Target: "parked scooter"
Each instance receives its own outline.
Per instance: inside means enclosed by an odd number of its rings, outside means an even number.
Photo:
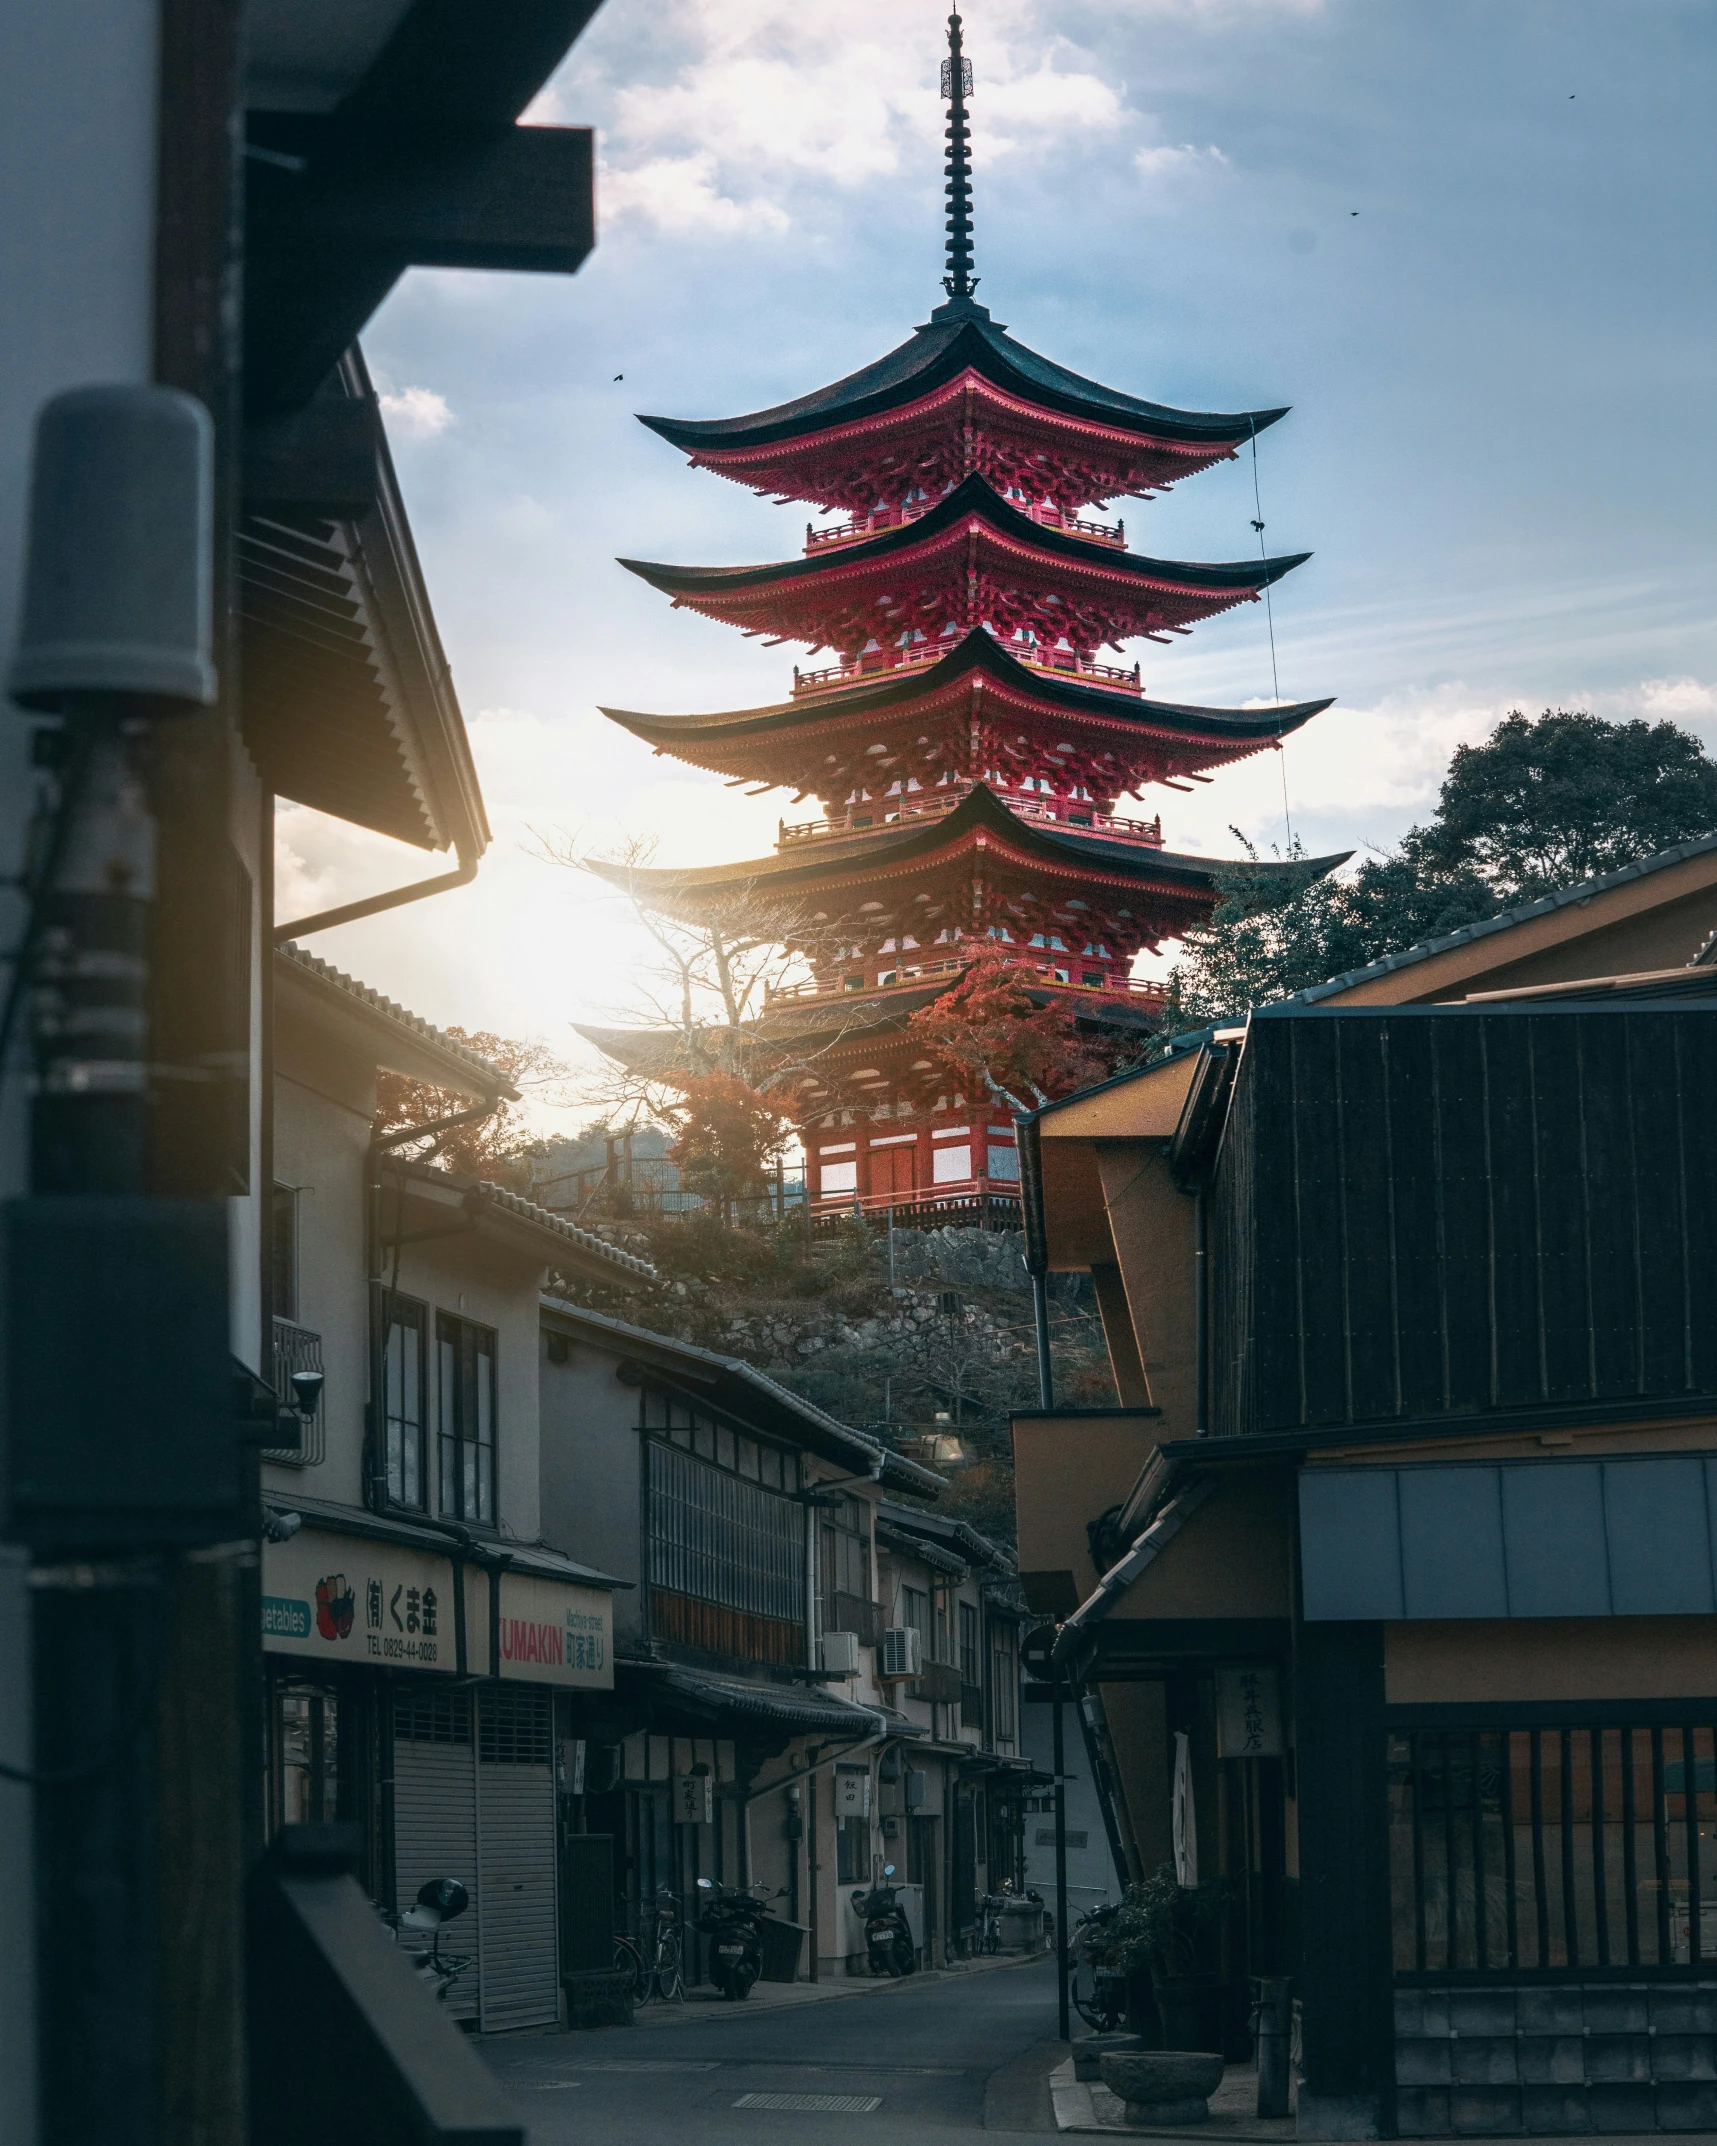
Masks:
[[[852,1892],[853,1907],[864,1919],[868,1963],[873,1976],[887,1974],[898,1978],[915,1972],[918,1962],[909,1922],[897,1889],[886,1881],[894,1877],[896,1866],[891,1863],[884,1865],[883,1882]]]
[[[757,1897],[759,1886],[744,1891],[728,1888],[706,1878],[699,1878],[696,1885],[704,1897],[698,1918],[698,1929],[710,1938],[710,1978],[725,1999],[744,2001],[760,1975],[762,1964],[761,1921],[765,1912],[765,1898]]]
[[[398,1914],[394,1924],[397,1940],[411,1948],[413,1968],[419,1979],[433,1986],[436,1998],[445,2001],[455,1980],[471,1962],[471,1956],[442,1955],[440,1948],[442,1926],[466,1911],[470,1900],[465,1885],[455,1878],[427,1880],[419,1889],[414,1906]],[[420,1941],[427,1936],[427,1948],[420,1949]]]

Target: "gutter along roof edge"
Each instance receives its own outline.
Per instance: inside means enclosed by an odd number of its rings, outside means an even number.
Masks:
[[[399,1004],[295,942],[289,940],[273,949],[275,962],[285,966],[290,975],[339,998],[390,1031],[402,1034],[416,1047],[438,1053],[448,1060],[450,1072],[476,1084],[462,1092],[511,1101],[519,1100],[520,1092],[510,1075]]]
[[[633,1588],[635,1584],[584,1565],[546,1543],[531,1544],[502,1536],[491,1537],[473,1531],[475,1555],[451,1535],[408,1514],[382,1514],[298,1495],[292,1487],[263,1486],[263,1505],[298,1514],[307,1529],[355,1538],[387,1542],[473,1563],[483,1562],[485,1552],[511,1561],[504,1567],[531,1577],[557,1578],[611,1592]]]

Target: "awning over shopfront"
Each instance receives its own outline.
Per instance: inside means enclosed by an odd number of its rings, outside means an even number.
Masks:
[[[856,1705],[816,1690],[767,1681],[715,1675],[673,1664],[622,1664],[622,1679],[639,1693],[712,1722],[726,1720],[794,1736],[813,1735],[860,1740],[892,1732],[888,1709]]]
[[[356,1532],[320,1514],[285,1541],[263,1542],[263,1645],[266,1652],[296,1656],[322,1667],[360,1666],[420,1670],[443,1675],[497,1675],[500,1679],[592,1690],[613,1688],[611,1582],[550,1552],[518,1552],[495,1545],[491,1557],[511,1556],[512,1564],[480,1563],[444,1537],[407,1525],[381,1533]]]

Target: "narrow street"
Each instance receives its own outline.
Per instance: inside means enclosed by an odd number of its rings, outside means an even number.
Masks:
[[[1044,2080],[1065,2051],[1056,2043],[1054,1966],[1043,1960],[934,1982],[905,1981],[872,1994],[762,2010],[694,2005],[683,2024],[656,2032],[626,2030],[485,2041],[481,2052],[516,2103],[534,2146],[627,2146],[665,2138],[850,2140],[853,2126],[873,2126],[894,2146],[933,2140],[942,2146],[996,2132],[1048,2139],[1056,2136]],[[791,2104],[749,2098],[795,2096]]]

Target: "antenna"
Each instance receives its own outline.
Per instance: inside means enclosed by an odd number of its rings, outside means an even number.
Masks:
[[[972,275],[972,193],[970,179],[970,142],[965,101],[973,89],[972,63],[963,54],[961,20],[956,9],[948,19],[949,54],[941,65],[940,92],[948,107],[946,182],[947,222],[945,290],[951,299],[970,299],[979,279]]]

